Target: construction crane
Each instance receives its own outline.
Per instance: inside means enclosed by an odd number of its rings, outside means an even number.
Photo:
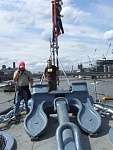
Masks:
[[[102,54],[102,59],[106,60],[106,56],[105,58],[104,54]]]
[[[95,49],[92,61],[92,64],[94,64],[94,59],[97,49]]]
[[[111,46],[111,44],[110,42],[108,49],[106,53],[106,55],[102,54],[102,59],[106,60],[107,58],[107,56]]]
[[[89,60],[89,66],[90,64],[93,71],[94,67],[94,59],[96,52],[97,49],[95,49],[92,61],[89,56],[88,54],[87,56]]]
[[[88,54],[87,56],[89,60],[89,66],[90,64],[92,69],[93,67],[93,65],[91,60]]]

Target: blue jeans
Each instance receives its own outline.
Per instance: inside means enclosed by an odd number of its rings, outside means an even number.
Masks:
[[[15,101],[14,110],[14,115],[17,116],[19,115],[19,111],[20,103],[22,99],[23,98],[25,102],[26,113],[30,112],[29,111],[28,102],[28,96],[27,92],[23,89],[22,89],[20,94],[19,91],[16,91]]]

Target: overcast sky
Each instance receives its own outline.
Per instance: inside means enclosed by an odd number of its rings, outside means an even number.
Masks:
[[[33,72],[43,71],[46,65],[46,61],[50,55],[50,42],[49,42],[52,37],[52,29],[51,6],[51,0],[0,0],[0,66],[5,65],[8,67],[12,67],[13,62],[16,62],[16,66],[18,66],[18,62],[22,60],[26,62],[26,68]],[[63,0],[62,12],[61,13],[63,16],[62,21],[65,33],[58,37],[59,53],[59,58],[65,70],[71,70],[72,68],[77,69],[78,63],[82,63],[84,67],[90,67],[89,61],[93,62],[98,59],[103,59],[104,56],[107,59],[113,59],[113,0]],[[59,69],[62,69],[61,64]]]

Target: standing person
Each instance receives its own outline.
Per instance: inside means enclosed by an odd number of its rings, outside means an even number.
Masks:
[[[52,61],[51,60],[47,60],[47,67],[45,68],[44,75],[45,82],[46,80],[48,83],[48,90],[49,92],[53,90],[57,90],[57,81],[59,77],[60,73],[59,68],[54,65],[52,65]]]
[[[13,115],[12,120],[16,120],[18,118],[19,112],[20,103],[22,99],[23,98],[25,102],[26,113],[30,112],[29,111],[29,108],[27,102],[28,104],[28,99],[29,99],[31,95],[30,96],[29,83],[31,88],[33,85],[33,77],[30,71],[26,70],[25,67],[25,61],[24,63],[23,61],[19,63],[19,67],[18,68],[14,73],[13,77],[13,81],[17,83],[15,97],[14,113],[14,117]]]

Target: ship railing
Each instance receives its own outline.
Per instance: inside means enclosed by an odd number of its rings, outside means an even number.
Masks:
[[[103,102],[96,102],[98,103],[94,103],[94,109],[99,112],[99,113],[103,115],[107,115],[112,116],[113,114],[113,105],[111,104],[110,104]]]

